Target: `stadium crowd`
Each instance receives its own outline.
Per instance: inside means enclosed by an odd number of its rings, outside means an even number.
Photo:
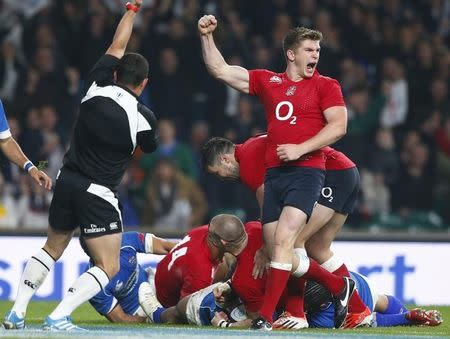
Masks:
[[[212,136],[223,136],[237,143],[265,130],[263,107],[253,99],[221,84],[208,76],[202,60],[196,20],[205,12],[216,14],[221,23],[215,37],[225,57],[233,64],[284,71],[280,41],[290,28],[299,25],[317,29],[324,33],[319,70],[322,74],[339,79],[345,97],[349,118],[347,135],[336,146],[356,163],[361,173],[362,189],[358,210],[348,221],[355,227],[370,224],[400,228],[406,225],[421,225],[428,229],[440,229],[450,222],[448,203],[450,195],[450,0],[389,1],[363,0],[261,0],[235,1],[191,0],[148,0],[144,5],[128,49],[142,53],[150,62],[151,82],[139,99],[153,109],[159,119],[160,146],[157,152],[147,155],[137,154],[128,170],[120,188],[125,226],[152,225],[160,231],[183,232],[220,212],[232,212],[246,219],[257,218],[259,211],[252,194],[239,184],[224,183],[206,174],[201,167],[200,148]],[[45,166],[50,178],[55,179],[72,132],[81,85],[89,69],[108,47],[123,8],[120,0],[72,0],[21,2],[0,0],[0,97],[5,107],[11,132],[33,162]],[[43,190],[0,154],[0,227],[46,228],[51,194]]]

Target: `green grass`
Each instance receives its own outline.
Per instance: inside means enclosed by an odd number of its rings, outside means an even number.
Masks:
[[[431,308],[440,310],[443,313],[444,323],[437,327],[403,327],[381,328],[366,328],[347,330],[339,330],[339,332],[333,330],[317,329],[309,329],[303,331],[313,334],[334,334],[343,333],[350,334],[350,333],[362,335],[366,334],[385,335],[403,335],[407,337],[414,336],[450,336],[450,306],[444,307],[438,306],[423,307],[431,310]],[[128,324],[111,324],[106,319],[101,316],[88,304],[84,304],[72,314],[75,324],[86,327],[95,326],[103,326],[140,328],[144,327],[153,326],[148,324],[138,324],[134,325]],[[39,325],[43,323],[44,317],[50,313],[57,304],[54,302],[32,302],[29,306],[26,320],[27,324]],[[0,316],[2,317],[13,304],[10,302],[0,301]]]

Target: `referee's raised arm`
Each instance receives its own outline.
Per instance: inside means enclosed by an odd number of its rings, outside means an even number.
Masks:
[[[134,20],[137,12],[142,4],[142,0],[133,0],[127,4],[127,11],[123,16],[117,27],[112,43],[106,52],[106,54],[112,55],[118,58],[118,59],[122,58],[125,52],[127,45],[132,33]]]

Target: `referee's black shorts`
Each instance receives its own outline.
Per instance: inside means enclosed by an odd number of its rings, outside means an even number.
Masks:
[[[81,236],[86,237],[117,233],[122,232],[122,218],[119,203],[116,194],[107,187],[93,183],[87,178],[79,173],[63,167],[60,172],[57,178],[54,193],[50,207],[49,214],[49,224],[53,229],[58,230],[71,231],[80,226]]]

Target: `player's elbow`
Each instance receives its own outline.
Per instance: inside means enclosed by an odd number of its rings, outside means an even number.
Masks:
[[[339,139],[345,136],[347,132],[347,123],[342,123],[341,125],[340,123],[337,129],[337,139]]]

